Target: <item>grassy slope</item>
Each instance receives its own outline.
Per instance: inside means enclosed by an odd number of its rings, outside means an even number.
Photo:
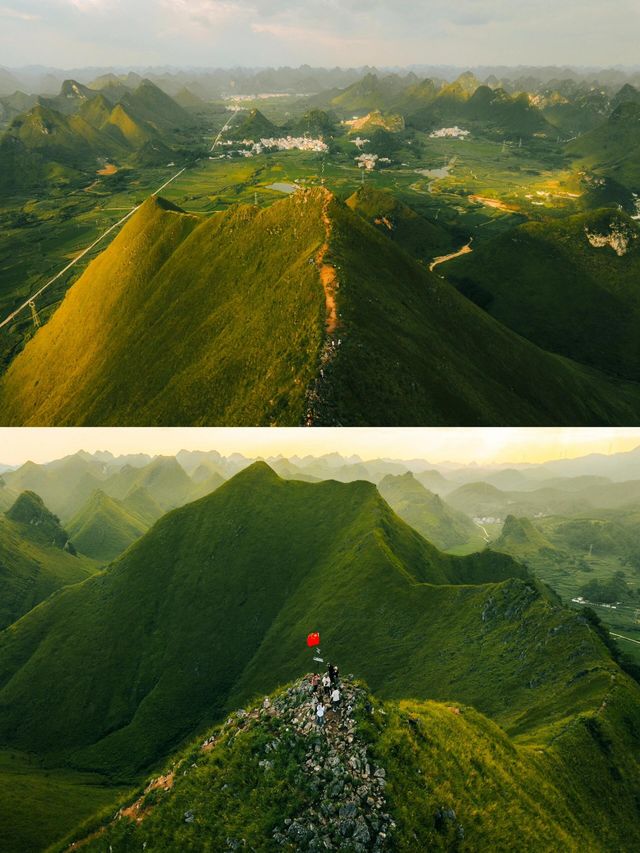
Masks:
[[[438,548],[444,550],[474,541],[480,550],[482,539],[478,527],[463,513],[454,509],[418,482],[411,473],[398,476],[388,475],[382,479],[378,487],[381,494],[398,515]]]
[[[447,275],[456,285],[502,323],[540,346],[605,371],[637,380],[640,375],[640,346],[636,332],[640,316],[640,299],[636,285],[640,271],[640,228],[622,212],[602,210],[570,217],[562,221],[527,223],[478,246],[473,253],[452,261],[446,268]],[[630,247],[621,258],[608,246],[596,248],[589,244],[585,232],[608,235],[613,225],[630,235]]]
[[[61,594],[1,638],[1,737],[39,752],[73,752],[80,764],[125,770],[149,763],[198,724],[223,712],[232,689],[253,689],[247,666],[277,640],[280,649],[269,667],[256,666],[257,678],[274,684],[297,671],[304,657],[297,650],[312,612],[340,648],[351,645],[361,626],[378,611],[380,595],[391,603],[382,635],[376,640],[382,658],[390,635],[396,649],[405,631],[418,630],[414,619],[429,601],[456,599],[447,605],[454,613],[468,588],[424,587],[415,584],[497,580],[524,573],[510,558],[492,555],[457,558],[443,556],[395,516],[370,484],[283,482],[264,465],[256,464],[203,500],[165,516],[115,564],[77,588]],[[365,591],[355,621],[343,637],[345,617]],[[335,602],[335,576],[340,576],[343,593]],[[27,691],[30,707],[18,712]],[[471,587],[481,599],[487,590]],[[412,601],[409,618],[403,608]]]
[[[0,823],[2,830],[0,837],[0,853],[13,853],[44,850],[55,839],[67,834],[71,829],[83,821],[108,807],[112,807],[126,793],[123,788],[110,786],[106,780],[98,775],[68,770],[43,771],[37,762],[24,755],[14,752],[0,753]]]
[[[396,199],[392,193],[381,191],[371,187],[363,187],[346,200],[347,205],[353,210],[378,228],[411,255],[426,262],[437,256],[453,251],[454,245],[451,235],[444,229],[421,216],[408,206]]]
[[[110,561],[123,552],[147,530],[149,525],[144,519],[130,511],[121,503],[98,489],[85,505],[67,525],[70,534],[77,549],[82,553],[102,563]]]
[[[604,123],[569,143],[566,152],[582,165],[612,177],[634,190],[640,189],[640,170],[638,163],[640,148],[640,104],[629,102],[619,105]]]
[[[197,226],[195,218],[164,209],[161,203],[150,200],[69,292],[59,310],[11,367],[1,386],[1,420],[14,423],[235,424],[300,423],[306,388],[315,371],[324,326],[324,298],[315,267],[308,262],[324,239],[318,197],[300,195],[262,211],[246,207],[213,217]],[[140,371],[140,364],[153,365],[153,370]]]
[[[96,563],[84,556],[74,556],[65,550],[42,540],[37,531],[31,525],[12,520],[0,514],[0,630],[18,619],[58,589],[64,586],[77,583],[85,579],[95,571]]]
[[[357,425],[473,424],[537,424],[635,422],[639,414],[637,386],[617,383],[565,359],[547,353],[509,331],[399,249],[388,238],[335,200],[330,207],[333,230],[330,250],[340,278],[339,303],[342,343],[333,366],[323,417],[324,422]]]
[[[632,730],[638,720],[638,688],[623,678],[609,693],[607,707],[578,719],[545,751],[516,745],[497,725],[472,708],[446,705],[430,701],[381,702],[368,693],[359,696],[355,708],[356,724],[353,735],[360,749],[364,746],[372,767],[384,767],[386,808],[395,822],[384,849],[406,853],[422,850],[446,851],[523,850],[550,853],[559,849],[572,853],[635,849],[638,839],[633,790],[639,777]],[[203,752],[200,739],[172,759],[169,769],[176,773],[172,789],[141,792],[143,818],[139,823],[125,818],[106,824],[106,831],[87,842],[87,851],[102,851],[110,844],[117,853],[139,849],[146,841],[157,851],[222,849],[231,837],[247,847],[267,851],[281,849],[273,839],[274,830],[286,831],[285,819],[294,820],[315,808],[317,827],[328,805],[342,806],[345,802],[331,793],[330,755],[335,739],[290,726],[293,713],[301,723],[312,712],[301,684],[293,687],[303,693],[296,710],[283,717],[250,707],[245,718],[231,717],[224,726],[207,734],[216,739],[212,748]],[[271,697],[271,707],[281,708],[288,694],[280,691]],[[310,772],[303,762],[312,749],[319,767]],[[184,823],[188,811],[196,817],[191,824]],[[271,766],[267,771],[258,762],[266,758]],[[346,783],[360,784],[355,773]],[[87,829],[71,837],[85,838]]]
[[[200,222],[157,201],[149,201],[70,290],[60,308],[12,364],[0,383],[0,421],[9,424],[219,425],[298,424],[304,418],[306,389],[318,370],[325,315],[324,295],[313,259],[325,236],[322,214],[326,193],[320,189],[298,193],[262,211],[244,206]],[[315,424],[599,424],[636,422],[640,408],[640,387],[615,381],[542,350],[506,329],[413,259],[378,230],[336,199],[328,200],[331,229],[329,261],[337,266],[338,337],[341,341],[334,359],[324,366]]]

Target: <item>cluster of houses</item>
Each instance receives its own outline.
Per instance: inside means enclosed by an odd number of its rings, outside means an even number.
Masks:
[[[293,137],[289,135],[288,136],[276,138],[262,138],[258,142],[252,143],[252,152],[259,154],[266,150],[273,150],[280,151],[295,150],[308,151],[320,153],[326,153],[329,149],[328,145],[324,142],[322,138],[314,138],[306,136]]]
[[[379,155],[371,153],[364,153],[355,158],[354,158],[358,167],[368,171],[373,171],[378,165],[391,163],[390,158],[384,157],[380,157]]]
[[[231,141],[224,141],[220,144],[228,150],[227,157],[233,156],[252,157],[261,154],[266,151],[286,151],[293,150],[308,151],[320,153],[326,153],[329,149],[326,143],[320,138],[313,138],[306,136],[296,137],[290,136],[275,138],[262,138],[258,141],[248,139]],[[219,159],[214,156],[208,159]]]
[[[470,135],[470,131],[462,129],[457,126],[446,127],[435,130],[429,134],[429,137],[434,139],[441,138],[466,139]]]

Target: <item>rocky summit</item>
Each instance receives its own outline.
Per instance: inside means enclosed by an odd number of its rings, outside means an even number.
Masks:
[[[387,849],[387,838],[396,826],[386,809],[385,790],[386,770],[375,763],[357,729],[355,717],[356,709],[371,714],[374,710],[364,690],[349,680],[341,684],[341,705],[327,712],[325,725],[321,727],[315,722],[316,695],[309,676],[284,693],[271,704],[267,698],[262,710],[280,716],[290,725],[296,736],[306,739],[305,761],[301,771],[312,779],[316,795],[311,804],[298,817],[285,819],[284,826],[273,831],[273,839],[284,848],[293,841],[300,848],[314,851],[340,849],[346,845],[356,853]],[[282,744],[274,742],[271,749],[283,748]]]
[[[386,770],[375,758],[366,737],[366,719],[386,713],[350,675],[340,683],[341,701],[335,708],[321,685],[314,689],[312,674],[245,710],[238,710],[190,753],[175,761],[167,773],[151,780],[137,800],[120,808],[113,821],[88,837],[75,839],[67,848],[92,850],[177,849],[165,846],[168,836],[187,845],[182,849],[319,851],[340,850],[362,853],[388,850],[396,827],[386,801]],[[218,810],[220,798],[248,799],[261,790],[271,801],[260,817],[263,838],[257,837],[255,822],[238,822],[236,832],[229,831],[227,814]],[[323,726],[316,722],[316,708],[319,698],[327,707]],[[446,822],[456,818],[452,810],[442,810],[441,819]],[[283,787],[288,790],[286,806],[281,797]],[[274,821],[276,803],[281,813]]]

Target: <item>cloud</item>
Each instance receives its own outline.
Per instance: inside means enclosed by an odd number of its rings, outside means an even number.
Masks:
[[[21,11],[11,7],[5,6],[0,6],[0,17],[5,17],[12,18],[23,21],[35,21],[39,19],[39,15]]]
[[[640,4],[635,0],[537,0],[286,0],[12,0],[0,6],[0,52],[4,64],[45,63],[58,65],[103,64],[240,65],[309,63],[314,64],[368,64],[385,65],[419,63],[460,65],[491,64],[636,64],[640,19]]]

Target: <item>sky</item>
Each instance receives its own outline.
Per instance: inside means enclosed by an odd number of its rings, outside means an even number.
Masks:
[[[639,62],[640,4],[637,0],[409,0],[0,0],[0,62],[7,67],[38,64],[62,67],[109,65],[159,65],[223,67],[310,64],[320,66],[439,64],[471,67],[475,65],[564,64],[587,66],[635,65]]]
[[[144,452],[153,455],[174,455],[180,450],[216,450],[225,456],[237,451],[248,457],[319,455],[336,451],[346,456],[356,454],[364,458],[424,459],[434,463],[449,461],[465,464],[537,463],[560,458],[572,458],[592,453],[610,453],[628,451],[640,445],[640,428],[304,428],[0,428],[0,464],[17,465],[27,461],[46,462],[83,450],[90,452],[106,449],[115,455]]]

